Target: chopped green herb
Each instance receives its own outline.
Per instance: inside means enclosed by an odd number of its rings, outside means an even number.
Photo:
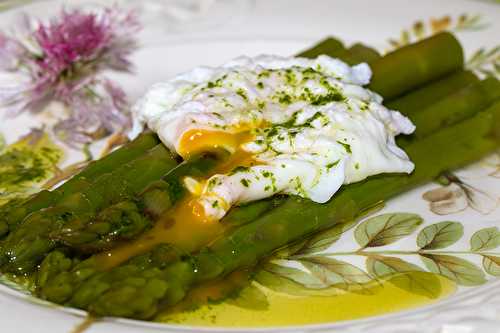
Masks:
[[[349,144],[342,142],[338,140],[337,139],[337,143],[341,144],[343,146],[347,153],[351,154],[352,153],[351,146]]]
[[[296,77],[294,72],[290,69],[286,69],[285,71],[286,75],[285,73],[286,82],[291,85],[293,85],[296,81]]]
[[[278,99],[279,103],[283,104],[288,105],[292,103],[292,99],[290,95],[283,92],[279,97]]]
[[[267,129],[266,130],[267,137],[269,137],[269,138],[277,135],[278,134],[278,130],[277,126],[272,126],[274,127],[271,127]]]
[[[229,174],[229,175],[233,175],[237,173],[246,172],[248,172],[250,168],[245,166],[237,166],[236,168],[232,169],[230,173]]]
[[[313,105],[318,106],[325,105],[332,102],[340,102],[345,100],[344,96],[338,92],[329,92],[325,95],[316,95],[311,98],[310,103]]]
[[[331,163],[330,163],[326,165],[326,168],[329,170],[337,165],[339,165],[337,164],[341,161],[339,160],[336,161]]]
[[[271,72],[270,70],[266,70],[262,71],[262,72],[258,74],[258,77],[259,79],[264,78],[268,78],[270,76]]]
[[[272,176],[272,173],[268,171],[262,171],[261,174],[262,174],[264,178],[268,178]]]
[[[245,100],[248,101],[248,97],[245,91],[241,88],[237,89],[236,93]]]

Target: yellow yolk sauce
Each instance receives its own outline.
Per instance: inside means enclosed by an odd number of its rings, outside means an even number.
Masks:
[[[99,266],[104,270],[117,266],[134,256],[139,255],[150,250],[156,245],[163,243],[168,243],[174,245],[183,250],[189,252],[193,251],[207,243],[219,234],[222,230],[222,226],[218,223],[209,222],[204,217],[203,212],[194,201],[192,197],[190,196],[182,200],[156,222],[153,228],[143,234],[137,239],[102,253],[96,256]]]
[[[162,243],[169,243],[186,252],[192,252],[211,241],[223,231],[223,226],[216,221],[210,220],[205,216],[204,209],[196,200],[198,193],[188,195],[178,203],[156,222],[153,228],[143,234],[137,239],[97,255],[96,259],[104,270],[117,266],[134,256],[139,255]],[[179,144],[179,152],[182,157],[187,160],[199,153],[220,148],[228,150],[231,155],[207,175],[207,180],[212,174],[229,172],[238,166],[251,166],[256,164],[251,154],[241,149],[241,145],[252,140],[253,136],[250,131],[246,130],[242,132],[232,133],[217,131],[212,131],[196,129],[188,131],[183,135]]]

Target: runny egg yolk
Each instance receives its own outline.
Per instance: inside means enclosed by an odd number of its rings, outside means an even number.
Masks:
[[[240,146],[244,143],[251,141],[253,137],[250,130],[247,126],[240,126],[237,132],[234,133],[222,131],[218,131],[199,129],[193,129],[185,132],[180,139],[177,150],[180,155],[186,160],[198,153],[213,149],[222,148],[233,154],[240,150]]]
[[[188,159],[199,153],[213,149],[222,148],[230,152],[231,156],[212,171],[211,174],[219,174],[227,173],[237,167],[247,167],[257,164],[252,153],[249,153],[241,149],[242,144],[252,141],[254,138],[250,130],[240,131],[235,133],[197,129],[193,129],[184,133],[180,140],[178,150],[180,154],[184,159]],[[209,221],[205,214],[202,206],[196,202],[196,197],[200,195],[206,181],[197,182],[191,179],[191,186],[187,186],[191,193],[190,197],[193,199],[190,201],[193,217],[205,222]],[[224,204],[224,200],[221,199],[219,203]],[[241,125],[239,129],[244,128],[248,127]]]
[[[117,266],[132,257],[143,253],[162,243],[168,243],[176,246],[182,250],[189,252],[194,251],[214,238],[223,231],[223,226],[219,223],[215,223],[206,216],[202,205],[196,201],[200,191],[193,191],[180,201],[154,224],[153,228],[143,234],[137,239],[95,256],[101,268],[107,269]],[[219,173],[227,173],[239,166],[251,166],[256,164],[252,154],[241,149],[241,145],[254,139],[250,130],[234,133],[196,129],[188,131],[182,136],[179,146],[179,151],[182,157],[188,159],[198,153],[219,148],[223,148],[231,152],[230,156],[212,171],[207,177]],[[200,180],[199,184],[204,184],[207,180]]]

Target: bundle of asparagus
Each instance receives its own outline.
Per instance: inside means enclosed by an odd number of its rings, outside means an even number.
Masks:
[[[89,182],[62,195],[55,190],[57,198],[44,201],[38,207],[26,202],[22,211],[8,223],[11,232],[1,245],[0,262],[2,271],[28,273],[39,267],[36,277],[37,291],[42,298],[88,310],[97,315],[108,315],[147,319],[153,317],[162,307],[178,303],[195,284],[221,277],[241,267],[251,267],[280,247],[340,223],[351,221],[375,204],[432,179],[445,170],[458,167],[480,158],[497,147],[500,133],[499,81],[492,79],[479,82],[473,74],[463,71],[463,57],[460,45],[452,35],[444,33],[381,57],[371,49],[358,44],[346,50],[342,44],[330,39],[301,55],[313,57],[323,53],[343,57],[351,62],[369,61],[373,70],[373,78],[370,88],[387,98],[399,97],[388,102],[411,118],[418,128],[411,138],[397,139],[417,166],[411,175],[392,174],[375,176],[361,182],[345,186],[325,205],[294,197],[277,197],[234,208],[219,224],[226,226],[220,235],[208,244],[201,242],[187,249],[181,244],[159,244],[116,266],[103,265],[102,254],[88,256],[87,252],[96,252],[113,247],[120,242],[140,235],[183,196],[184,189],[179,179],[183,176],[204,176],[224,159],[225,154],[203,154],[176,167],[176,162],[162,145],[157,145],[144,155],[139,153],[120,168],[104,167]],[[126,156],[119,149],[114,155]],[[111,154],[107,163],[114,164]],[[150,148],[157,144],[153,138]],[[81,175],[70,182],[77,182]],[[99,166],[100,160],[92,166]]]
[[[30,273],[49,251],[58,244],[49,237],[50,233],[63,227],[72,221],[93,219],[98,212],[114,203],[133,196],[139,193],[149,184],[162,176],[176,165],[175,159],[168,150],[161,143],[134,159],[118,167],[111,172],[100,175],[93,183],[83,187],[80,191],[69,193],[54,205],[34,212],[26,217],[6,238],[1,244],[0,263],[3,271],[21,273]],[[114,157],[110,156],[107,162]]]

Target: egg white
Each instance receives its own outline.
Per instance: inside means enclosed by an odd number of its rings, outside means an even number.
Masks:
[[[397,146],[394,139],[397,134],[411,134],[415,128],[411,121],[396,111],[389,110],[382,105],[382,97],[362,86],[369,82],[371,71],[366,63],[351,67],[339,60],[324,56],[312,60],[303,58],[270,56],[241,57],[219,67],[199,67],[165,82],[154,85],[134,107],[134,133],[140,132],[145,124],[158,134],[163,143],[172,150],[179,152],[181,139],[185,133],[194,129],[235,133],[243,128],[252,130],[254,139],[241,145],[240,149],[252,154],[258,164],[247,168],[238,168],[228,173],[214,175],[200,186],[190,186],[199,189],[197,201],[204,207],[206,215],[213,219],[221,219],[233,205],[265,198],[280,193],[297,195],[321,203],[327,202],[342,185],[360,181],[371,175],[390,172],[412,173],[414,166],[404,151]]]

